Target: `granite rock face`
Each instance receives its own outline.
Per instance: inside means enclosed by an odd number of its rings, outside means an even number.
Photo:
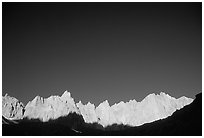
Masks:
[[[7,118],[10,119],[22,119],[23,117],[24,111],[24,107],[23,103],[22,103],[15,98],[13,97],[11,97],[6,94],[7,95],[3,96],[2,101],[2,115]]]
[[[163,92],[159,94],[150,94],[144,98],[140,103],[135,100],[131,100],[128,102],[124,102],[122,101],[114,105],[110,106],[107,100],[99,104],[96,108],[95,105],[90,103],[84,104],[80,101],[75,104],[74,100],[71,96],[70,92],[65,91],[61,96],[51,96],[47,98],[43,98],[39,96],[37,96],[24,107],[22,103],[15,98],[5,95],[3,98],[3,102],[2,106],[3,116],[14,119],[20,119],[24,118],[33,119],[39,119],[44,122],[56,119],[60,117],[66,116],[70,113],[76,113],[82,116],[86,123],[96,123],[100,124],[104,127],[114,124],[120,124],[132,126],[138,126],[171,116],[176,110],[179,110],[193,101],[193,99],[189,98],[183,96],[177,99],[168,95]]]
[[[84,117],[85,122],[90,123],[96,122],[100,124],[105,127],[114,124],[120,124],[132,126],[139,126],[148,123],[171,116],[175,111],[180,109],[189,104],[193,101],[193,99],[184,97],[184,96],[178,99],[172,97],[162,92],[159,94],[150,94],[146,97],[140,102],[138,102],[135,100],[129,100],[131,101],[124,103],[126,102],[121,101],[120,103],[110,106],[107,100],[103,102],[97,107],[94,109],[95,106],[93,104],[89,103],[86,105],[81,105],[80,110],[81,111],[83,110],[82,116]],[[92,105],[92,106],[91,110],[86,107],[90,105]]]
[[[83,117],[84,121],[87,123],[91,123],[98,122],[98,119],[95,112],[95,105],[90,103],[89,101],[86,105],[83,105],[81,101],[78,101],[80,102],[76,104],[79,109],[80,113]]]
[[[73,113],[74,112],[78,113],[78,110],[75,104],[74,100],[69,92],[65,91],[61,97],[59,96],[50,96],[49,98],[45,98],[45,99],[39,96],[37,96],[31,101],[26,105],[25,110],[24,117],[31,119],[39,119],[44,122],[48,121],[51,119],[56,119],[60,117],[68,115],[69,113]]]

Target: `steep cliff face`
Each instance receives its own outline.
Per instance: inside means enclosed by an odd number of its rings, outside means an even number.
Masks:
[[[61,97],[59,96],[50,96],[50,97],[45,99],[39,96],[37,96],[31,101],[26,105],[25,110],[24,117],[26,117],[30,119],[39,119],[43,121],[44,122],[48,121],[51,119],[56,119],[62,116],[66,116],[67,115],[71,112],[73,113],[74,112],[78,113],[78,110],[75,104],[74,100],[69,92],[65,91]]]
[[[129,100],[131,101],[124,103],[122,100],[120,103],[110,106],[107,100],[103,102],[97,107],[96,106],[95,113],[93,107],[91,109],[86,107],[91,104],[89,103],[86,105],[81,104],[80,109],[81,112],[83,110],[82,116],[85,118],[89,118],[89,119],[84,121],[88,123],[93,122],[97,122],[103,126],[105,127],[109,125],[116,124],[120,124],[134,126],[139,126],[148,123],[171,116],[175,111],[180,109],[189,104],[193,101],[193,99],[184,97],[182,97],[178,99],[172,97],[162,92],[158,95],[154,94],[154,93],[149,95],[142,100],[141,102],[137,102],[136,100]],[[88,117],[90,112],[91,112],[91,116],[95,116],[93,120],[90,120],[94,117]]]
[[[6,95],[3,98],[3,116],[10,118],[14,118],[19,119],[23,118],[34,119],[39,119],[44,122],[66,116],[70,113],[76,113],[82,116],[86,123],[96,123],[100,124],[104,127],[114,124],[120,124],[132,126],[139,126],[143,124],[148,123],[171,116],[175,111],[180,109],[189,104],[194,100],[190,98],[182,97],[177,99],[166,94],[162,92],[158,95],[153,93],[144,98],[140,103],[135,100],[131,100],[126,103],[122,101],[114,105],[110,106],[107,100],[99,104],[99,106],[97,107],[89,102],[84,105],[81,101],[75,104],[74,100],[71,96],[70,92],[65,91],[62,96],[51,96],[47,98],[43,98],[39,96],[37,96],[24,107],[22,103],[20,103],[17,99],[10,97]]]
[[[22,119],[23,117],[24,110],[24,106],[23,103],[19,102],[16,98],[12,97],[11,97],[6,94],[7,95],[3,96],[2,101],[2,115],[7,118],[12,119]]]
[[[107,100],[103,102],[99,104],[99,105],[96,109],[95,111],[98,118],[99,119],[98,122],[100,124],[103,126],[107,126],[109,124],[110,116],[110,106]]]
[[[98,121],[98,119],[95,112],[95,105],[90,103],[89,101],[87,105],[83,105],[81,101],[78,101],[80,102],[76,104],[79,109],[80,112],[83,117],[84,121],[87,123],[93,123]]]

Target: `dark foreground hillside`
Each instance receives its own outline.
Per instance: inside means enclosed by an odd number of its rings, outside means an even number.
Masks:
[[[189,105],[186,106],[180,110],[176,111],[173,115],[165,119],[146,124],[138,127],[131,127],[120,125],[114,125],[104,128],[100,125],[96,123],[94,124],[86,124],[83,120],[82,116],[75,114],[69,114],[68,116],[64,117],[54,120],[52,120],[46,123],[43,123],[38,120],[29,120],[25,119],[17,121],[12,121],[8,120],[3,117],[2,120],[2,131],[3,135],[28,135],[26,136],[33,135],[38,135],[36,136],[44,135],[48,136],[49,135],[56,135],[54,136],[63,135],[61,136],[70,135],[138,135],[149,136],[153,135],[160,136],[158,135],[169,136],[180,136],[178,135],[186,136],[190,135],[197,136],[202,136],[202,92],[201,94],[196,95],[196,99]]]

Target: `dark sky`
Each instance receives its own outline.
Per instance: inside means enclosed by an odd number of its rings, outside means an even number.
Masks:
[[[2,17],[2,95],[6,93],[17,98],[25,104],[37,95],[48,97],[51,95],[61,95],[65,90],[69,90],[77,103],[80,99],[84,103],[90,101],[97,105],[101,102],[107,99],[111,105],[122,100],[127,101],[134,99],[141,101],[144,97],[153,92],[158,93],[162,91],[177,98],[183,95],[194,98],[194,95],[202,91],[202,36],[202,3],[95,3],[7,3],[3,2]]]

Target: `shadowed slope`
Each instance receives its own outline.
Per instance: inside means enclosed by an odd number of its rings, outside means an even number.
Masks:
[[[108,135],[139,135],[150,136],[154,135],[159,136],[157,135],[170,136],[196,136],[201,136],[202,134],[202,93],[200,93],[196,95],[196,99],[190,104],[181,109],[173,113],[173,115],[165,119],[160,120],[150,123],[145,124],[141,126],[129,128],[129,129],[118,131],[112,131],[108,132]]]

